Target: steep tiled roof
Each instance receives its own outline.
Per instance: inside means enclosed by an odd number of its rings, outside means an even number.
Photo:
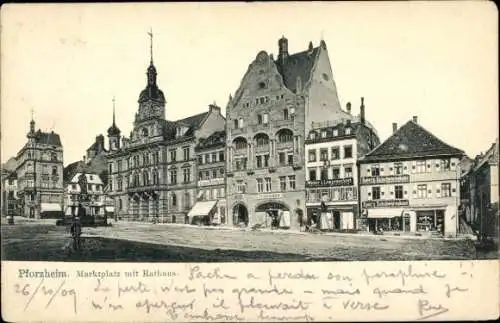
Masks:
[[[200,143],[197,145],[196,150],[201,150],[219,146],[224,146],[226,137],[226,133],[223,129],[223,131],[216,131],[206,138],[200,140]]]
[[[57,146],[62,146],[60,138],[58,134],[53,132],[48,133],[46,132],[41,132],[41,130],[38,130],[35,135],[35,139],[38,144],[43,144]]]
[[[176,135],[176,128],[179,126],[184,126],[188,128],[187,132],[183,135],[184,137],[191,136],[194,132],[201,124],[205,119],[210,112],[204,112],[199,114],[188,117],[180,120],[172,121],[165,120],[163,131],[164,137],[167,139],[174,139]]]
[[[68,164],[63,170],[63,181],[66,183],[70,181],[74,175],[75,174],[83,170],[84,166],[84,165],[83,161],[78,161]]]
[[[293,54],[285,58],[283,63],[281,63],[280,59],[276,60],[275,62],[287,88],[294,92],[296,91],[297,79],[299,76],[303,87],[309,81],[314,64],[319,51],[319,46],[311,50],[309,50]]]
[[[377,147],[363,157],[361,161],[377,161],[390,160],[404,158],[411,158],[441,155],[450,155],[463,156],[464,152],[443,142],[431,133],[413,121],[409,121],[394,133],[390,137]]]

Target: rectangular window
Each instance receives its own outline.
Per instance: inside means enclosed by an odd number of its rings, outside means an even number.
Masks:
[[[201,166],[203,163],[203,157],[204,156],[200,155],[198,157],[198,162]]]
[[[281,165],[285,165],[286,161],[286,154],[284,152],[280,152],[279,155],[279,164]]]
[[[258,115],[257,117],[258,121],[257,119],[259,125],[262,124],[262,115]]]
[[[269,167],[269,160],[270,156],[268,155],[264,155],[264,166],[265,168]]]
[[[237,186],[236,184],[236,189],[237,193],[244,194],[246,191],[246,185],[242,182],[244,181],[238,181]]]
[[[205,177],[206,179],[210,179],[210,172],[209,171],[205,171]]]
[[[345,166],[344,169],[344,178],[351,178],[353,177],[353,173],[352,166]]]
[[[379,200],[380,198],[380,191],[381,193],[380,187],[372,187],[372,199],[375,200]]]
[[[441,197],[451,197],[451,184],[449,183],[442,183],[441,186]]]
[[[218,170],[214,169],[212,171],[212,178],[217,178],[217,171]]]
[[[235,160],[235,166],[236,170],[246,170],[247,166],[247,158],[238,158],[236,159]]]
[[[259,168],[262,168],[262,156],[258,155],[260,156],[256,156],[256,162],[257,166],[255,167]]]
[[[257,191],[260,193],[264,191],[264,183],[263,179],[259,178],[257,180],[256,178],[257,184]]]
[[[112,163],[109,163],[109,166],[108,169],[110,175],[113,171]]]
[[[217,162],[217,153],[213,152],[215,153],[212,153],[212,158],[211,156],[212,162],[213,163]]]
[[[292,176],[288,176],[289,180],[289,189],[291,190],[295,190],[296,188],[296,179],[295,175],[290,175]]]
[[[395,199],[403,199],[403,186],[399,185],[395,186]]]
[[[222,187],[220,189],[220,196],[221,198],[225,197],[225,189],[226,188]]]
[[[170,173],[170,180],[171,184],[177,184],[177,171],[175,170],[171,170]]]
[[[395,175],[399,175],[403,174],[403,163],[399,162],[400,163],[395,163],[394,166],[394,173]]]
[[[123,161],[119,160],[117,162],[117,170],[118,172],[122,171],[122,162]]]
[[[450,166],[450,160],[449,158],[447,159],[443,159],[440,161],[441,167],[441,171],[450,171],[451,167]]]
[[[225,161],[225,156],[224,151],[220,151],[222,152],[219,152],[219,161],[221,162]]]
[[[380,176],[380,166],[378,165],[372,165],[371,168],[371,176]]]
[[[328,169],[322,168],[321,167],[320,178],[322,181],[326,181],[328,178]]]
[[[327,161],[328,159],[328,149],[325,148],[323,149],[324,148],[320,149],[320,161]]]
[[[423,184],[424,185],[418,185],[417,188],[417,194],[418,198],[426,198],[427,196],[427,185]],[[425,163],[424,161],[424,165],[425,167]]]
[[[183,171],[184,183],[188,183],[191,182],[190,175],[190,170],[191,172],[190,168],[184,168]]]
[[[198,174],[198,180],[203,180],[203,172],[200,171]]]
[[[420,160],[416,162],[416,172],[418,173],[422,173],[426,172],[426,164],[425,160]]]
[[[269,124],[268,123],[268,115],[266,112],[264,115],[263,113],[262,123],[265,125]]]
[[[225,170],[223,169],[225,168],[221,168],[220,171],[220,176],[223,177],[224,177]]]
[[[344,158],[352,158],[353,155],[352,150],[352,146],[344,146]]]
[[[280,190],[282,191],[286,191],[286,176],[281,176],[279,177],[280,183]]]
[[[271,178],[265,178],[266,192],[270,192],[272,191]]]
[[[288,109],[284,109],[283,112],[283,116],[284,120],[288,120],[289,118]]]
[[[316,168],[310,168],[309,171],[309,180],[312,181],[313,181],[317,180],[316,175]]]
[[[335,167],[333,168],[332,169],[332,179],[339,179],[340,177],[340,168],[336,167]]]
[[[210,154],[205,154],[205,162],[206,164],[210,163]]]
[[[316,160],[316,151],[315,149],[311,149],[310,151],[309,149],[308,156],[308,161],[311,162],[315,162]]]
[[[288,165],[293,165],[294,160],[293,159],[293,155],[294,154],[290,153],[288,155]]]
[[[331,152],[331,159],[334,160],[340,159],[340,151],[339,147],[332,147]]]
[[[184,146],[183,151],[184,160],[187,161],[190,159],[190,151],[189,147],[185,147]]]
[[[176,150],[174,149],[172,150],[170,150],[170,161],[172,162],[176,162]]]

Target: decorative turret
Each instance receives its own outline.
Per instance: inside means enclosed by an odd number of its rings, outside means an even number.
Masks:
[[[28,138],[34,138],[35,136],[35,125],[33,109],[31,110],[31,114],[30,129],[27,135]]]
[[[147,86],[140,94],[138,102],[143,103],[149,101],[155,101],[161,104],[165,104],[165,98],[163,92],[158,88],[157,83],[157,72],[155,67],[153,63],[153,35],[152,31],[147,34],[150,36],[150,64],[147,70]]]
[[[107,133],[108,133],[109,147],[111,151],[116,150],[120,148],[120,136],[121,132],[119,128],[116,126],[115,113],[115,97],[113,97],[113,122],[111,126],[109,127]]]

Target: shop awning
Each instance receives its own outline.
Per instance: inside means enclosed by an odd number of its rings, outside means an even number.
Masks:
[[[54,203],[41,203],[41,212],[49,212],[58,211],[62,211],[62,208],[60,204]]]
[[[214,201],[209,201],[197,202],[193,207],[188,214],[188,217],[201,216],[205,216],[209,214],[215,206],[217,202],[216,200]]]
[[[404,209],[398,208],[382,208],[378,209],[368,209],[368,218],[390,218],[402,216],[403,210]]]
[[[114,212],[115,210],[114,206],[106,206],[105,209],[106,212]]]

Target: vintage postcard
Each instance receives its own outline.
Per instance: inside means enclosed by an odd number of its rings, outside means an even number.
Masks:
[[[32,4],[8,4],[1,7],[1,178],[2,316],[5,321],[124,322],[232,322],[473,320],[494,319],[499,317],[498,62],[498,12],[493,2],[367,2]]]

